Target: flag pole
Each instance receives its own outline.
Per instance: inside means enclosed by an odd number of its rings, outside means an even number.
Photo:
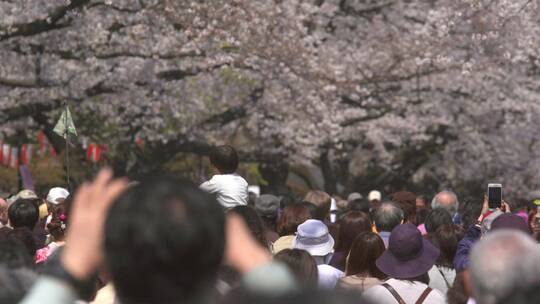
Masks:
[[[66,116],[65,114],[65,137],[64,135],[65,141],[65,148],[66,154],[65,152],[66,172],[67,186],[69,191],[71,191],[70,178],[70,173],[69,152],[69,144],[68,117],[67,112],[68,114],[68,103],[67,99],[64,103]]]

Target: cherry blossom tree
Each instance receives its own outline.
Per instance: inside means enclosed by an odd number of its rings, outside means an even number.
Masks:
[[[299,0],[263,1],[231,0],[198,1],[116,0],[28,1],[0,2],[0,57],[4,63],[0,69],[2,132],[8,139],[22,130],[44,128],[49,131],[64,103],[71,105],[80,133],[109,145],[113,163],[130,173],[158,169],[160,164],[182,151],[205,155],[212,144],[232,142],[240,149],[243,159],[269,164],[283,170],[285,166],[314,165],[320,166],[328,192],[386,186],[387,192],[405,186],[464,188],[470,180],[480,185],[490,180],[502,181],[513,194],[539,188],[536,116],[540,113],[538,100],[539,5],[537,1],[517,0]],[[144,151],[136,147],[135,138],[145,139]]]

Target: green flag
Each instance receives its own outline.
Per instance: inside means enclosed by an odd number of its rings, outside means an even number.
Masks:
[[[65,107],[64,111],[62,112],[61,116],[56,125],[53,131],[57,134],[61,136],[65,139],[67,138],[67,134],[77,136],[77,132],[69,109],[68,107]]]

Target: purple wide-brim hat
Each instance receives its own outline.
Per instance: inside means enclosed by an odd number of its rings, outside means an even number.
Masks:
[[[405,229],[398,229],[411,224],[407,224],[396,227],[399,231],[393,231],[390,237],[388,249],[376,260],[376,266],[385,274],[390,278],[401,279],[410,279],[418,277],[428,272],[434,265],[440,253],[439,249],[435,247],[428,241],[421,237],[420,232],[413,226],[416,231],[402,231]],[[413,251],[405,252],[408,248],[402,248],[401,245],[404,245]],[[415,252],[413,256],[409,254]],[[414,245],[410,243],[415,243]]]

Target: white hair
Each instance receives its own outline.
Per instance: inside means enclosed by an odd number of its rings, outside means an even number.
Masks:
[[[449,190],[444,190],[435,195],[432,201],[432,209],[441,208],[445,209],[450,212],[451,215],[453,216],[458,212],[459,202],[456,194],[453,192]],[[443,202],[442,203],[441,196],[445,196],[450,198],[450,200]]]
[[[529,236],[518,230],[501,230],[490,233],[473,247],[470,258],[470,269],[475,301],[479,304],[494,304],[500,301],[518,287],[525,287],[536,283],[540,278],[540,248],[536,242]]]

